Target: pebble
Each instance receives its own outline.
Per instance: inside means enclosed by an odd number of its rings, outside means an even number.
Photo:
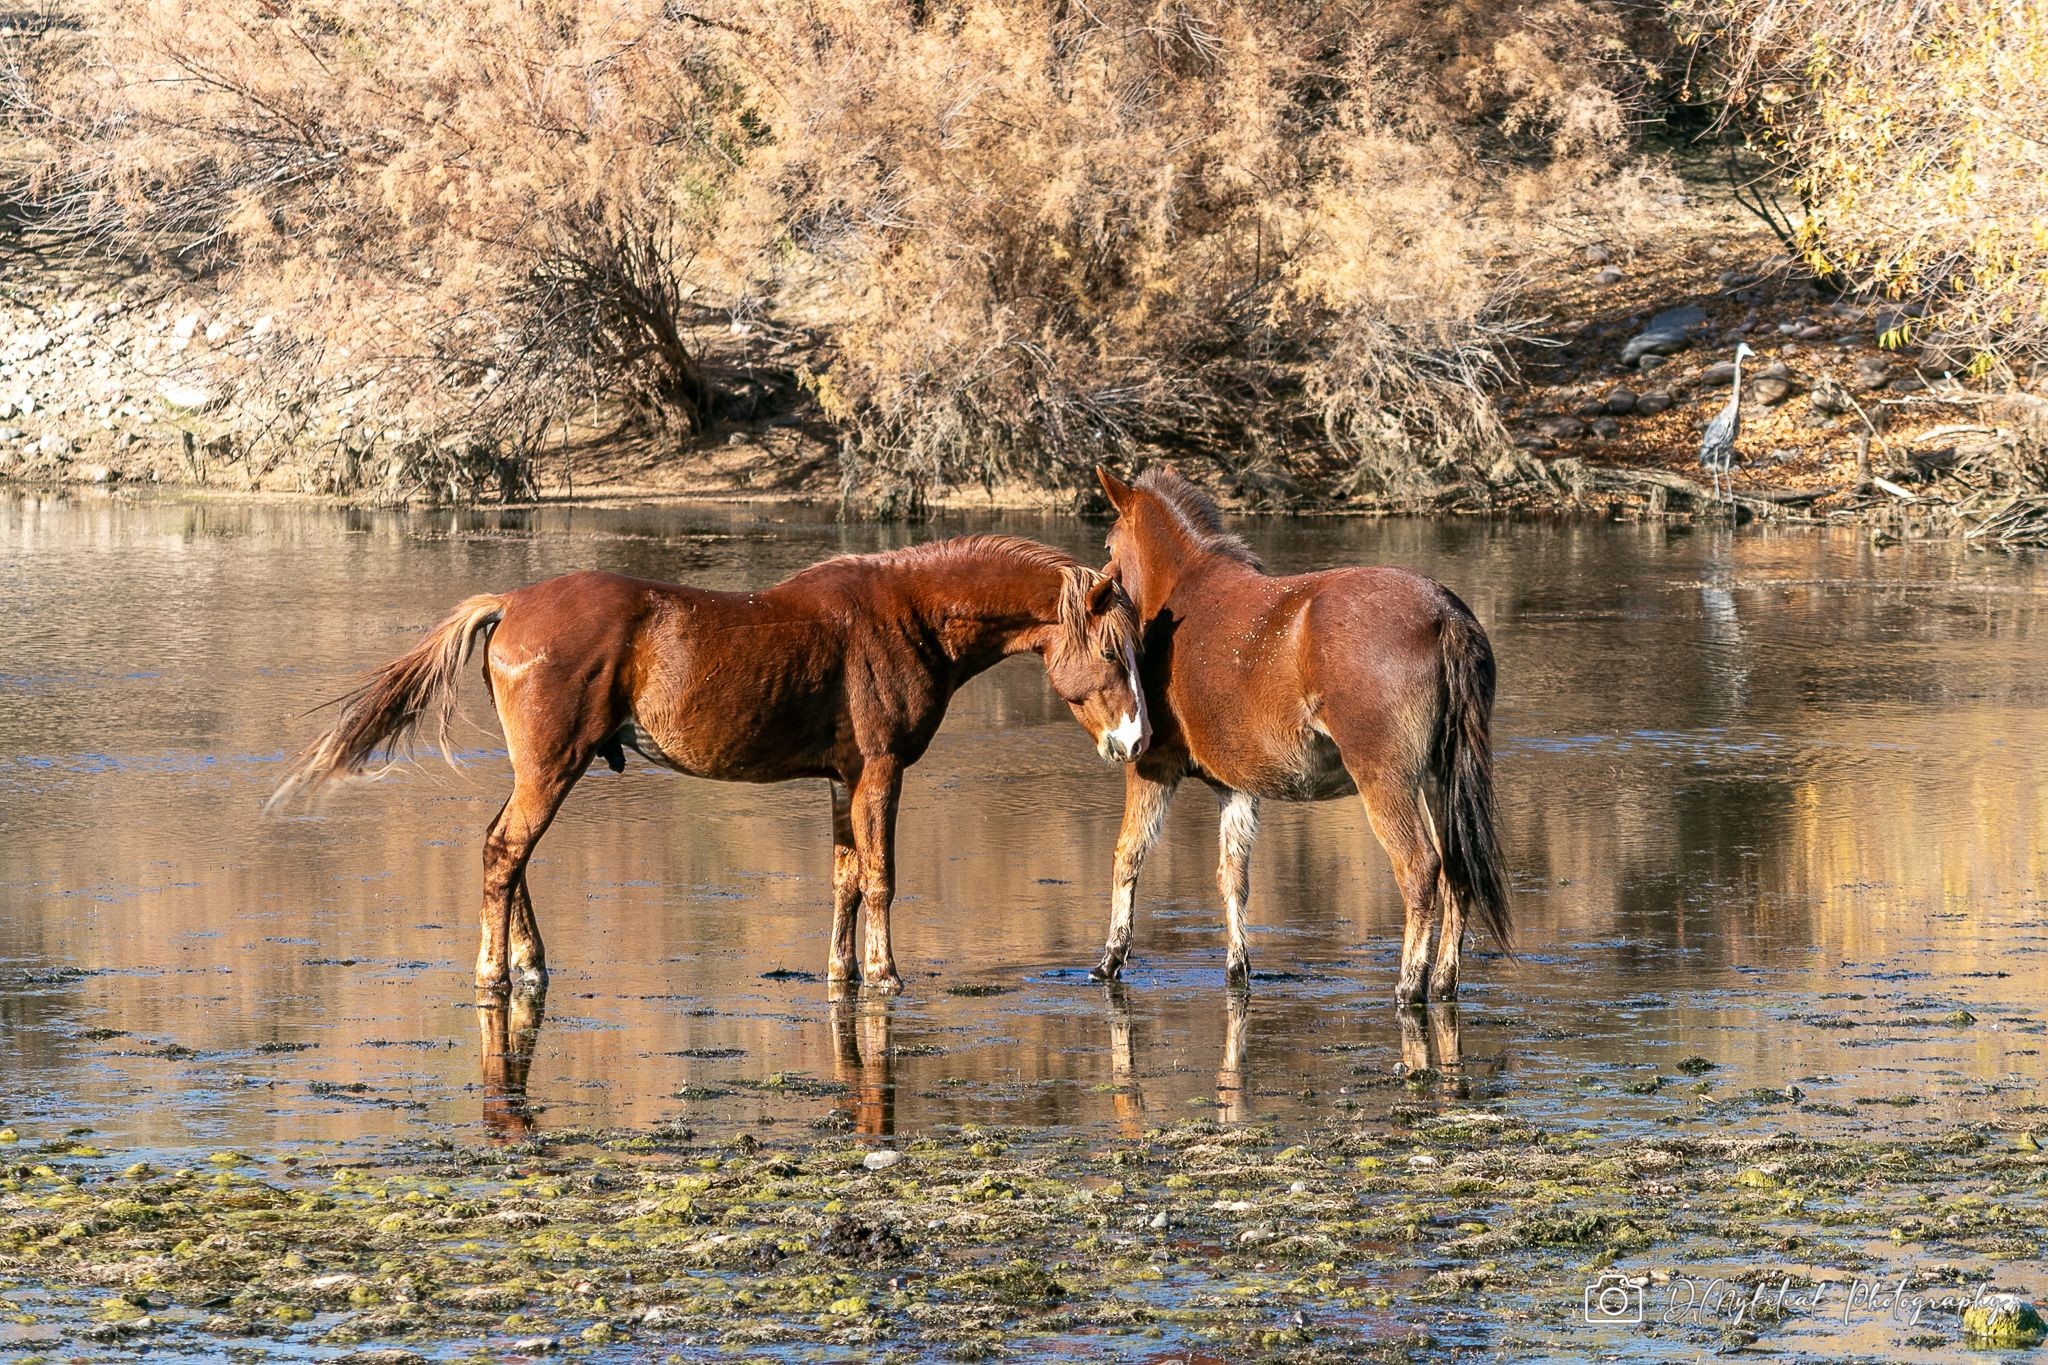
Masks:
[[[1622,282],[1625,277],[1623,273],[1618,267],[1608,266],[1599,271],[1595,278],[1596,285],[1603,286],[1611,286]]]
[[[1163,1211],[1156,1214],[1150,1221],[1150,1227],[1154,1230],[1166,1230],[1170,1225],[1169,1215]]]
[[[1637,415],[1656,415],[1669,409],[1672,405],[1672,396],[1667,390],[1650,390],[1637,398],[1634,410]]]
[[[902,1154],[897,1151],[884,1149],[870,1152],[863,1157],[863,1165],[869,1172],[880,1172],[893,1168],[903,1160]]]
[[[1626,415],[1635,410],[1637,403],[1637,395],[1625,386],[1617,386],[1605,396],[1602,406],[1605,412],[1611,415]]]

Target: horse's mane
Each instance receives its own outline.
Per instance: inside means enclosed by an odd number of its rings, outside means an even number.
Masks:
[[[1136,485],[1140,490],[1154,494],[1176,514],[1184,527],[1202,548],[1260,571],[1264,568],[1262,561],[1241,537],[1225,529],[1219,508],[1212,496],[1188,480],[1170,466],[1158,465],[1148,470],[1137,479]]]
[[[1023,567],[1059,573],[1062,583],[1057,616],[1066,633],[1065,648],[1088,648],[1086,596],[1103,574],[1059,550],[1024,537],[997,533],[979,533],[884,551],[836,556],[800,572],[797,578],[836,566],[868,566],[880,568],[943,563],[981,558],[1006,560]],[[1135,651],[1138,635],[1136,615],[1119,589],[1119,605],[1102,617],[1103,645],[1121,653],[1128,646]]]

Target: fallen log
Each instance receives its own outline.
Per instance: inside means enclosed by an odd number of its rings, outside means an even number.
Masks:
[[[1588,476],[1627,486],[1652,486],[1683,494],[1699,502],[1713,502],[1712,490],[1674,472],[1660,469],[1630,469],[1621,467],[1587,465],[1584,470]],[[1809,504],[1843,491],[1848,486],[1829,486],[1815,489],[1730,489],[1728,496],[1731,500],[1765,506],[1785,507]]]

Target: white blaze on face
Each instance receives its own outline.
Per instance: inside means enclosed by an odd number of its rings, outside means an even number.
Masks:
[[[1126,714],[1118,724],[1105,735],[1105,741],[1114,747],[1112,752],[1118,752],[1127,757],[1135,756],[1147,736],[1147,730],[1143,694],[1134,651],[1127,646],[1126,653],[1127,675],[1135,709]]]

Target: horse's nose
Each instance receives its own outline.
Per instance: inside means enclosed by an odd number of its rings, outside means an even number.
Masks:
[[[1104,757],[1116,762],[1129,762],[1145,747],[1146,733],[1141,715],[1134,712],[1126,715],[1120,723],[1103,734],[1099,748]]]

